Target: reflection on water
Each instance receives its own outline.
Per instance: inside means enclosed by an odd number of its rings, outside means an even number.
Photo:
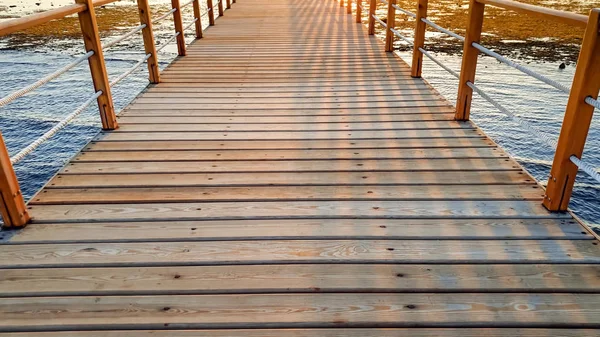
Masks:
[[[0,126],[12,155],[54,125],[94,92],[86,63],[24,98],[16,101],[0,110]],[[540,130],[554,138],[558,135],[567,98],[566,95],[486,56],[480,60],[476,82],[492,96],[516,114],[526,119]],[[26,198],[30,197],[100,130],[97,109],[93,106],[62,131],[15,167]],[[520,162],[540,181],[545,183],[554,153],[524,129],[483,100],[476,96],[473,106],[472,119],[489,135]],[[41,73],[48,73],[72,61],[72,57],[65,55],[81,55],[83,48],[80,41],[72,39],[53,40],[51,45],[17,49],[7,49],[0,51],[0,78],[4,79],[0,92],[1,97],[36,80]],[[571,206],[577,214],[592,223],[600,224],[600,185],[582,173],[578,177]],[[143,56],[141,37],[137,36],[106,54],[107,67],[112,78],[127,70]],[[452,102],[455,100],[457,80],[425,58],[423,77]],[[121,109],[147,85],[145,66],[113,89],[116,109]],[[560,70],[555,63],[532,62],[528,65],[549,77],[569,86],[574,72],[574,64]],[[596,117],[591,128],[584,158],[591,164],[600,167],[600,125]],[[460,67],[460,55],[450,52],[436,54],[448,65],[458,71]],[[172,32],[168,22],[157,28],[156,35],[158,41],[165,41]],[[175,45],[170,45],[161,57],[161,69],[175,56]],[[13,42],[0,40],[0,47],[12,46]],[[400,52],[404,60],[410,60],[410,53]],[[187,42],[191,41],[193,37],[188,35]]]

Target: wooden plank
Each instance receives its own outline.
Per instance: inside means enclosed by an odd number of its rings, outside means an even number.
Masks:
[[[268,98],[270,97],[261,98],[260,103],[266,105],[272,105],[283,106],[286,104],[298,103],[307,104],[338,104],[342,103],[346,104],[355,103],[373,103],[425,101],[436,101],[442,97],[432,92],[423,91],[419,92],[413,91],[409,93],[401,93],[391,96],[359,97],[336,98],[332,100],[331,98],[314,98],[304,97],[301,102],[296,102],[292,99],[276,97]],[[181,97],[169,97],[168,101],[173,104],[201,104],[205,105],[224,104],[257,104],[257,98],[244,98],[240,97],[232,98],[203,98]],[[165,98],[154,98],[140,97],[135,99],[134,105],[141,104],[158,104],[165,103]]]
[[[313,327],[363,327],[367,326],[392,327],[442,327],[451,326],[474,327],[548,327],[598,328],[597,318],[599,314],[600,295],[596,294],[292,294],[251,294],[237,295],[201,295],[133,296],[10,298],[0,299],[0,331],[125,329],[165,329],[165,324],[169,329]]]
[[[83,152],[74,158],[73,162],[112,161],[200,161],[207,160],[211,161],[230,160],[240,161],[249,160],[309,160],[319,159],[323,160],[356,159],[413,159],[436,158],[497,158],[508,157],[496,148],[483,147],[481,148],[404,149],[395,150],[385,149],[347,149],[325,150],[257,150],[253,151],[239,150],[209,150],[195,151],[191,150],[183,151],[105,151]]]
[[[0,271],[0,292],[2,297],[25,296],[75,296],[199,294],[270,293],[296,293],[361,292],[365,293],[382,292],[390,293],[413,292],[477,292],[481,293],[504,292],[545,292],[549,293],[572,292],[599,293],[600,282],[596,276],[600,271],[600,266],[596,265],[430,265],[343,265],[324,264],[320,265],[251,265],[232,268],[228,266],[145,267],[131,268],[94,268],[30,269],[5,269]]]
[[[101,133],[100,136],[104,141],[158,141],[203,140],[245,140],[249,141],[258,140],[302,140],[306,139],[321,140],[346,140],[369,139],[419,139],[426,138],[475,137],[479,138],[483,133],[478,129],[466,129],[405,130],[363,131],[330,131],[322,130],[298,132],[131,132]]]
[[[303,149],[375,149],[436,148],[454,148],[497,147],[491,140],[482,137],[460,138],[432,138],[410,139],[368,139],[346,140],[331,140],[327,141],[306,139],[302,140],[292,140],[280,141],[275,144],[271,141],[250,140],[200,141],[179,141],[175,140],[167,141],[104,141],[102,137],[93,141],[83,149],[87,151],[114,151],[147,150],[258,150],[272,149],[270,150]],[[426,160],[421,163],[427,165]]]
[[[364,131],[413,130],[417,129],[426,130],[453,129],[473,129],[472,124],[453,121],[431,121],[377,122],[350,123],[342,122],[321,124],[323,123],[279,123],[259,124],[237,123],[213,124],[208,124],[198,121],[195,123],[179,123],[176,118],[172,118],[172,123],[147,124],[145,123],[121,125],[120,132],[227,132],[297,132],[317,130],[338,131]]]
[[[374,109],[384,108],[425,107],[431,106],[438,107],[445,107],[449,103],[439,98],[434,99],[425,99],[421,100],[417,99],[409,101],[355,102],[325,102],[320,104],[316,103],[306,103],[301,101],[284,103],[271,106],[266,106],[259,103],[237,103],[233,104],[229,103],[201,104],[191,103],[136,103],[129,106],[129,110],[162,109],[168,110],[181,109],[208,110],[224,110],[247,109],[276,110],[284,110],[288,109],[297,110],[304,110],[311,109],[315,110],[330,109],[363,109],[367,108]]]
[[[0,336],[7,337],[119,337],[125,336],[130,337],[253,337],[360,337],[368,336],[377,337],[393,337],[409,335],[413,337],[479,337],[483,335],[487,337],[545,337],[553,335],[564,337],[597,337],[600,333],[600,329],[572,328],[568,329],[496,328],[376,328],[368,329],[364,328],[356,329],[348,328],[326,329],[304,329],[246,329],[224,330],[165,330],[107,331],[80,331],[74,332],[64,331],[60,332],[4,333]]]
[[[495,186],[493,190],[486,186],[457,185],[459,186],[412,186],[408,188],[401,188],[397,186],[294,186],[292,190],[288,187],[269,186],[239,187],[180,187],[175,190],[171,188],[146,188],[48,189],[30,200],[29,205],[46,204],[141,203],[160,203],[216,201],[265,201],[274,200],[278,201],[313,200],[325,201],[354,200],[394,200],[398,201],[409,200],[534,200],[541,201],[544,191],[536,185],[504,186]]]
[[[426,201],[405,201],[401,202],[372,200],[374,201],[280,201],[260,202],[250,201],[242,203],[232,202],[217,202],[138,204],[53,205],[32,205],[33,222],[43,223],[54,222],[72,222],[111,221],[178,220],[247,219],[265,218],[274,219],[297,218],[393,218],[404,219],[427,218],[437,219],[456,218],[519,218],[523,219],[534,218],[570,218],[569,214],[551,213],[540,206],[539,201]]]
[[[397,176],[405,172],[428,171],[437,172],[444,171],[448,172],[453,171],[469,172],[474,171],[520,171],[521,169],[516,162],[506,159],[449,159],[381,160],[360,160],[338,161],[333,164],[330,160],[314,161],[309,160],[295,161],[240,161],[168,162],[157,162],[153,161],[141,162],[103,162],[81,163],[70,163],[60,172],[62,175],[103,173],[110,174],[127,173],[132,174],[165,173],[216,173],[237,172],[250,174],[254,172],[327,172],[396,172]]]
[[[229,220],[207,221],[162,221],[140,222],[59,223],[37,224],[15,234],[9,244],[42,243],[141,242],[162,241],[267,240],[339,239],[433,240],[440,239],[471,240],[494,240],[500,238],[504,240],[523,239],[560,239],[583,240],[593,238],[589,232],[582,230],[581,226],[573,220],[563,219],[534,219],[530,220],[512,219],[430,219],[296,219],[282,220]]]
[[[184,173],[172,172],[161,174],[112,174],[108,174],[59,175],[48,183],[47,188],[54,188],[77,187],[81,188],[102,187],[151,187],[202,186],[237,186],[278,185],[283,186],[312,185],[316,186],[331,185],[416,185],[420,184],[439,185],[454,185],[467,184],[471,185],[534,184],[533,180],[522,172],[508,171],[452,171],[448,172],[426,171],[405,172],[401,173],[391,172],[292,172],[255,172],[251,174],[237,173]]]
[[[17,268],[101,267],[130,267],[208,265],[216,265],[336,263],[443,264],[526,264],[549,263],[572,264],[600,264],[600,250],[593,240],[471,240],[467,241],[455,240],[295,240],[284,241],[280,240],[252,241],[155,242],[54,244],[34,244],[4,245],[0,253],[0,268],[12,269]]]

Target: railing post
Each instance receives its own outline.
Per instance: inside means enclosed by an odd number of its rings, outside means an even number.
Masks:
[[[202,18],[199,0],[194,0],[192,4],[193,8],[194,14],[195,19],[197,19],[195,23],[196,39],[201,39],[203,36],[202,26],[202,22],[201,18]]]
[[[209,24],[211,26],[215,26],[214,9],[212,0],[207,0],[207,8],[208,12]]]
[[[26,209],[26,207],[19,185],[17,178],[10,160],[10,158],[1,133],[0,131],[0,194],[1,198],[0,203],[0,213],[1,213],[5,228],[16,228],[25,226],[30,221],[30,217]]]
[[[422,74],[422,69],[423,55],[419,48],[424,48],[425,42],[425,36],[427,27],[426,23],[421,20],[426,18],[427,16],[428,0],[418,0],[417,10],[416,15],[416,25],[414,37],[413,59],[412,60],[411,76],[415,78],[420,78]]]
[[[343,9],[344,5],[344,0],[340,0],[340,7],[342,7]]]
[[[394,52],[394,47],[393,45],[394,41],[394,35],[392,31],[395,27],[395,8],[392,6],[396,4],[396,0],[388,0],[388,7],[386,27],[385,52]]]
[[[543,204],[549,211],[566,211],[570,200],[575,179],[578,169],[576,165],[571,162],[570,156],[581,158],[594,111],[594,107],[587,104],[584,100],[589,96],[597,100],[600,86],[600,9],[593,9],[590,13],[589,19],[582,44],[561,130],[556,151],[547,186]]]
[[[172,8],[177,9],[173,13],[174,24],[176,33],[179,32],[179,34],[176,39],[177,43],[178,51],[179,56],[186,56],[186,48],[184,34],[182,17],[181,13],[180,0],[171,0]]]
[[[479,43],[480,41],[484,17],[485,5],[475,0],[470,0],[469,12],[466,36],[465,36],[463,56],[459,82],[458,95],[455,115],[455,119],[461,121],[469,120],[470,111],[473,92],[471,88],[467,85],[468,81],[474,83],[478,58],[479,52],[476,48],[472,46],[473,42]]]
[[[356,10],[356,23],[362,23],[362,6],[363,0],[356,0],[357,7]]]
[[[218,0],[218,8],[219,16],[223,16],[224,14],[223,4],[223,0]]]
[[[160,73],[158,65],[158,60],[153,33],[151,14],[150,8],[148,0],[137,0],[140,19],[141,24],[145,24],[147,26],[142,29],[142,33],[144,44],[145,53],[151,55],[147,62],[149,74],[149,82],[155,84],[160,82]]]
[[[376,10],[377,0],[370,0],[368,22],[368,34],[370,35],[374,35],[375,33],[375,21],[374,17]]]
[[[347,14],[352,14],[352,0],[347,0]]]
[[[226,0],[226,9],[230,9],[231,7],[231,0]]]
[[[104,59],[102,47],[97,25],[95,13],[92,0],[76,0],[76,3],[87,4],[87,10],[78,13],[78,16],[83,37],[86,51],[93,51],[94,53],[88,60],[90,70],[95,90],[103,93],[97,98],[102,124],[102,128],[106,130],[113,130],[118,128],[110,87]]]

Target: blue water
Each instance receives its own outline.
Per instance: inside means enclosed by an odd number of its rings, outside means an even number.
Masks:
[[[0,109],[0,126],[11,155],[16,153],[61,120],[92,94],[93,88],[86,62],[77,68],[33,93]],[[541,131],[553,137],[558,135],[568,96],[488,57],[482,57],[479,64],[477,78],[478,85],[516,114],[527,120]],[[100,124],[96,106],[92,105],[80,117],[26,158],[15,167],[24,195],[28,199],[38,190],[74,155],[100,131]],[[537,179],[545,184],[552,160],[553,151],[527,131],[477,96],[473,103],[472,119],[490,136],[513,156]],[[38,79],[42,73],[49,73],[73,60],[72,55],[82,55],[83,46],[71,41],[65,44],[60,42],[53,46],[41,46],[24,50],[0,50],[0,78],[3,84],[0,88],[0,97],[12,92]],[[581,172],[578,176],[571,207],[576,214],[594,226],[600,225],[600,185]],[[144,55],[141,37],[105,54],[110,77],[114,78],[134,65]],[[139,70],[115,87],[113,93],[116,108],[120,110],[147,85],[147,70],[143,65]],[[454,103],[456,95],[457,80],[433,63],[425,59],[423,77],[441,93]],[[584,155],[585,160],[596,167],[600,167],[600,122],[597,116],[593,122]],[[532,63],[528,65],[545,75],[569,86],[574,72],[573,65],[561,71],[555,63]],[[460,56],[437,54],[439,58],[456,71],[460,70]],[[175,45],[170,45],[160,57],[162,69],[175,57]],[[157,30],[157,41],[165,41],[170,32]],[[399,53],[406,60],[410,60],[410,53]],[[193,36],[187,36],[186,40],[191,41]]]

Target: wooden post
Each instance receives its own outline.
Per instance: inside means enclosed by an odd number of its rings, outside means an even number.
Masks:
[[[471,45],[474,42],[480,43],[484,15],[485,5],[475,0],[470,0],[469,15],[465,40],[459,84],[457,102],[455,115],[455,119],[461,121],[469,120],[473,90],[467,85],[467,81],[474,83],[479,51]]]
[[[369,10],[368,23],[368,34],[370,35],[374,35],[375,33],[375,21],[374,17],[376,10],[377,0],[370,0]]]
[[[427,17],[428,0],[418,0],[416,16],[416,25],[414,37],[413,59],[412,60],[411,76],[415,78],[420,78],[422,73],[422,68],[423,54],[418,48],[424,48],[425,42],[425,37],[427,26],[427,24],[420,20]]]
[[[394,41],[394,35],[392,31],[395,27],[395,8],[392,6],[396,4],[396,0],[388,0],[388,7],[386,27],[385,52],[394,52],[394,47],[393,45]]]
[[[0,203],[0,213],[4,222],[4,228],[16,228],[25,226],[30,221],[30,217],[27,211],[25,203],[6,147],[1,132],[0,135],[0,194],[1,198]]]
[[[103,130],[113,130],[118,128],[108,77],[107,73],[94,9],[92,0],[75,0],[78,3],[87,5],[87,10],[78,13],[79,20],[86,51],[93,51],[94,53],[88,60],[95,91],[102,91],[102,95],[97,98],[102,124]]]
[[[362,6],[363,0],[356,0],[357,5],[356,12],[356,23],[362,23]]]
[[[150,8],[148,0],[139,0],[137,1],[141,25],[145,23],[146,27],[142,31],[145,53],[151,55],[147,62],[149,74],[149,82],[155,84],[160,82],[160,73],[158,65],[158,61],[153,32],[151,14]]]
[[[347,0],[347,14],[352,14],[352,0]]]
[[[196,39],[200,39],[203,37],[202,26],[202,22],[201,18],[202,18],[199,0],[194,0],[192,4],[194,13],[194,18],[197,19],[195,23]]]
[[[226,9],[230,9],[231,7],[231,0],[226,0]]]
[[[594,107],[587,104],[585,100],[587,96],[597,99],[600,88],[600,9],[593,9],[590,14],[578,60],[567,106],[549,179],[543,204],[549,211],[566,211],[570,200],[575,179],[578,169],[570,160],[571,155],[581,158],[594,111]]]
[[[232,0],[232,3],[235,4],[236,2],[236,0]]]
[[[344,0],[340,0],[340,7],[342,7],[343,9],[344,5]],[[347,0],[349,1],[351,0]]]
[[[224,14],[223,4],[223,0],[217,0],[218,2],[218,8],[219,16],[223,16]]]
[[[186,48],[184,35],[183,24],[181,13],[180,0],[171,0],[172,8],[177,9],[173,13],[174,24],[176,34],[177,32],[181,33],[176,38],[178,50],[178,56],[186,56]]]
[[[215,26],[214,9],[212,0],[207,0],[207,7],[208,11],[209,25],[211,26]]]

